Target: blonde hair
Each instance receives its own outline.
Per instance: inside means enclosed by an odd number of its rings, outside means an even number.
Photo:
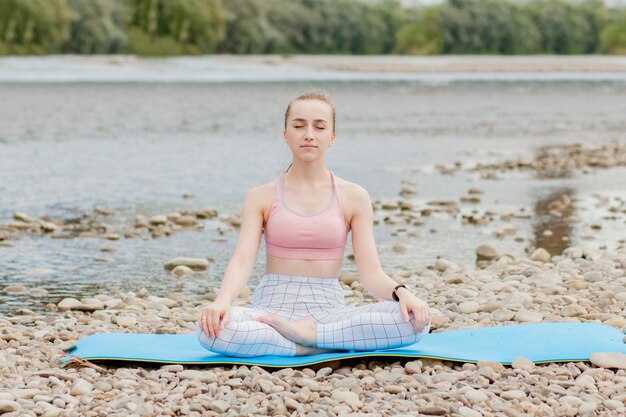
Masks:
[[[291,101],[288,105],[285,113],[284,126],[286,130],[288,117],[292,104],[297,101],[312,100],[318,100],[324,102],[330,106],[332,110],[333,133],[336,131],[336,123],[335,108],[327,92],[322,90],[317,91],[312,91],[306,92]]]

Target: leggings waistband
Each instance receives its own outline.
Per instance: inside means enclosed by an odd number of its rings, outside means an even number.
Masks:
[[[282,274],[270,273],[272,274],[266,274],[262,276],[261,281],[273,281],[278,280],[282,282],[304,283],[311,284],[333,285],[337,285],[339,282],[338,278],[334,277],[317,277],[305,276]]]

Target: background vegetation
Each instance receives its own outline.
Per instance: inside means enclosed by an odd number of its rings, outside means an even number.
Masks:
[[[0,55],[56,54],[60,53],[101,54],[129,53],[148,56],[225,53],[242,54],[292,53],[317,54],[586,54],[594,53],[626,54],[626,13],[624,9],[609,9],[599,0],[571,3],[564,0],[532,0],[522,3],[505,0],[449,0],[439,5],[420,8],[402,8],[397,0],[386,0],[376,3],[365,3],[358,0],[0,0]]]

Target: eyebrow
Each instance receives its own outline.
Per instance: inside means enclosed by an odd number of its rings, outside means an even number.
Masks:
[[[292,122],[298,121],[302,122],[306,122],[306,119],[300,118],[294,118],[296,119],[292,119]],[[324,119],[317,119],[312,122],[316,123],[314,122],[321,122],[326,123],[328,122]]]

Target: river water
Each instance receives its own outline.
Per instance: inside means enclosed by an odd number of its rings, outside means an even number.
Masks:
[[[0,59],[0,226],[8,224],[16,211],[59,219],[75,218],[99,205],[115,212],[105,220],[114,228],[132,224],[137,213],[149,216],[187,209],[217,209],[221,216],[239,213],[247,189],[271,180],[290,164],[291,155],[281,139],[284,110],[288,101],[309,88],[328,90],[337,107],[337,140],[326,156],[326,163],[338,176],[365,187],[375,202],[398,202],[404,179],[414,181],[418,193],[406,198],[419,208],[434,200],[458,200],[471,188],[483,190],[479,204],[462,205],[459,216],[435,212],[410,234],[397,225],[384,224],[385,211],[376,211],[375,237],[383,269],[391,274],[397,269],[424,270],[440,256],[460,264],[475,262],[475,246],[489,240],[502,251],[521,257],[527,248],[541,243],[544,229],[555,229],[558,239],[576,246],[615,247],[626,231],[622,217],[590,236],[589,225],[604,221],[602,211],[596,208],[598,195],[616,197],[623,195],[626,179],[624,167],[577,172],[562,178],[542,179],[530,172],[510,172],[491,179],[467,170],[443,175],[437,167],[533,158],[541,146],[579,143],[589,148],[612,142],[626,143],[626,80],[611,75],[508,74],[506,78],[457,74],[438,77],[416,74],[379,74],[255,65],[208,64],[200,59],[140,61],[129,64],[56,58]],[[178,291],[198,296],[218,285],[238,238],[235,231],[222,236],[217,232],[218,219],[207,220],[204,230],[186,231],[155,239],[123,239],[109,242],[99,238],[52,239],[41,235],[16,234],[11,247],[0,247],[0,312],[13,312],[20,307],[42,312],[44,305],[70,295],[80,298],[118,289],[136,291],[144,286],[157,296]],[[163,262],[178,256],[215,258],[208,271],[179,279],[164,271]],[[545,203],[564,193],[573,198],[578,221],[558,226],[545,223]],[[480,213],[531,213],[530,219],[497,219],[484,226],[464,225],[460,214]],[[253,289],[264,270],[265,251],[262,243],[249,283]],[[17,284],[49,291],[43,296],[3,291],[5,287]],[[515,225],[519,239],[494,237],[494,231],[506,224]],[[98,262],[103,247],[113,247],[118,251],[105,254],[110,262]],[[346,257],[343,272],[356,273],[356,264]],[[406,252],[393,251],[396,243],[406,246]]]

